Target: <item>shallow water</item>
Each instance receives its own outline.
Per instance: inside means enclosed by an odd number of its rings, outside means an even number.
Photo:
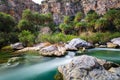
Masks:
[[[26,60],[24,61],[22,65],[15,68],[12,68],[0,70],[0,80],[54,80],[54,75],[55,75],[57,71],[57,67],[60,65],[62,65],[70,62],[74,56],[74,52],[69,52],[69,54],[67,56],[60,58],[43,57],[35,56],[25,56]],[[89,51],[85,54],[89,55],[94,56],[99,58],[108,60],[113,61],[119,63],[120,63],[120,49],[114,49],[100,48],[97,48],[93,49],[87,50]]]

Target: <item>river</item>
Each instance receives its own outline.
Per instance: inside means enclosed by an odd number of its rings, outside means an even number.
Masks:
[[[23,63],[22,66],[14,67],[15,68],[4,69],[2,70],[1,68],[0,75],[0,80],[54,80],[54,75],[55,75],[57,71],[57,67],[64,64],[69,63],[72,59],[73,58],[75,57],[74,54],[75,56],[74,52],[69,52],[69,54],[67,56],[59,58],[42,57],[36,56],[26,56],[25,55],[26,59]],[[89,55],[97,57],[103,59],[110,60],[108,61],[113,61],[119,63],[120,63],[120,49],[115,49],[99,48],[96,48],[88,50],[86,54]]]

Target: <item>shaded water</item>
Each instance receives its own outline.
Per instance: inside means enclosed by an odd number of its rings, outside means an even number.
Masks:
[[[16,68],[12,68],[5,70],[1,70],[0,73],[0,80],[54,80],[54,75],[55,75],[57,71],[57,67],[60,65],[62,65],[70,62],[74,56],[75,55],[74,52],[69,52],[69,53],[66,57],[58,58],[43,57],[33,56],[27,56],[25,61],[23,63],[21,67]],[[114,49],[100,48],[97,48],[93,49],[87,50],[89,51],[85,54],[89,55],[94,56],[99,58],[108,60],[113,61],[119,63],[120,63],[120,49]]]
[[[120,64],[120,49],[115,49],[101,48],[96,48],[88,50],[87,55],[94,56],[101,59],[105,59],[106,60],[115,62]]]

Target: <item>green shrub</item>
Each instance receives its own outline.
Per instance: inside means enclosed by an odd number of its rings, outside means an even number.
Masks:
[[[75,28],[78,32],[79,35],[80,33],[86,31],[86,29],[87,23],[85,22],[78,22],[75,26]]]
[[[18,24],[18,27],[20,31],[24,30],[28,30],[33,32],[35,30],[32,24],[30,24],[32,23],[27,20],[23,19],[24,20],[20,20]]]
[[[0,30],[1,32],[5,32],[9,33],[9,32],[14,30],[15,28],[15,23],[16,23],[14,18],[8,14],[1,12],[0,13]]]
[[[117,17],[116,13],[119,11],[115,9],[110,9],[112,10],[108,10],[104,16],[104,17],[110,21],[112,21]]]
[[[62,33],[66,34],[68,30],[69,31],[71,28],[71,26],[67,24],[63,23],[62,22],[59,26],[60,30],[61,28]]]
[[[96,12],[92,12],[92,13],[87,14],[85,18],[86,21],[89,22],[92,20],[96,20],[100,17],[99,16]]]
[[[83,17],[83,13],[82,12],[78,12],[75,16],[74,22],[80,22],[80,21]]]
[[[20,40],[23,44],[24,43],[25,46],[29,46],[33,45],[35,37],[30,31],[23,30],[19,35],[18,38],[19,36],[19,42]]]
[[[117,30],[120,31],[120,19],[115,19],[113,22]]]
[[[39,34],[39,35],[36,41],[37,43],[42,42],[47,42],[54,43],[65,42],[69,41],[74,38],[76,38],[76,36],[72,35],[66,35],[62,33],[57,33],[53,34]]]
[[[64,24],[68,24],[70,21],[70,17],[69,16],[65,16],[64,19]]]

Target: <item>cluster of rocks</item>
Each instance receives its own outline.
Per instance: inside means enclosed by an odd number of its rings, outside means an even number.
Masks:
[[[75,57],[69,64],[63,65],[58,67],[59,72],[63,75],[63,79],[66,80],[120,80],[120,66],[117,64],[103,60],[90,56],[85,55],[81,55],[83,56]]]
[[[111,38],[110,42],[105,43],[107,44],[101,44],[103,45],[99,44],[95,44],[95,47],[104,48],[120,48],[120,37],[112,39]]]
[[[19,49],[21,50],[17,50],[17,54],[18,52],[33,51],[39,51],[40,54],[44,56],[61,56],[65,55],[66,51],[71,50],[79,50],[79,48],[84,48],[82,47],[87,48],[91,48],[93,45],[79,38],[74,38],[76,39],[72,39],[68,44],[63,43],[65,44],[62,43],[58,44],[50,44],[49,42],[45,43],[41,43],[36,45],[32,47],[30,47],[22,48],[24,47],[20,44],[22,43],[16,43],[11,45],[12,48],[15,49]]]

